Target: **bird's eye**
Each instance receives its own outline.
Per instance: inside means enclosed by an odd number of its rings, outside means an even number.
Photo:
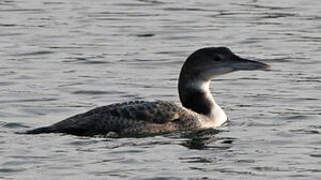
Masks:
[[[214,56],[213,59],[215,61],[221,61],[222,60],[220,56]]]

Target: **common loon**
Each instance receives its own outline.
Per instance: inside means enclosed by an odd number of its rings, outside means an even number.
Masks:
[[[146,102],[148,101],[134,101],[109,105],[96,108],[84,113],[73,116],[49,126],[27,131],[26,134],[55,133],[64,133],[82,136],[103,135],[110,133],[116,133],[117,136],[130,137],[145,135],[150,135],[177,131],[192,130],[210,128],[217,128],[227,121],[227,117],[225,113],[215,101],[209,89],[210,81],[217,76],[228,73],[240,70],[267,70],[271,67],[264,63],[245,59],[238,56],[233,53],[226,47],[207,47],[198,50],[191,54],[184,63],[180,73],[178,85],[179,96],[182,106],[172,102],[164,101]]]

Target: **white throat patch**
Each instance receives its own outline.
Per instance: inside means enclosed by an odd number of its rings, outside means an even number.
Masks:
[[[202,128],[216,128],[220,126],[225,122],[227,121],[227,116],[220,106],[217,104],[216,103],[209,89],[210,83],[210,81],[206,81],[198,80],[190,83],[188,87],[197,90],[201,90],[199,91],[205,92],[207,98],[213,103],[213,107],[211,111],[211,115],[208,120],[202,120],[201,122]]]

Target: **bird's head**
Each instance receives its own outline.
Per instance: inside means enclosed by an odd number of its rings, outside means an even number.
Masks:
[[[233,53],[229,48],[223,47],[206,47],[208,48],[203,48],[196,51],[189,56],[185,62],[182,69],[181,75],[185,74],[192,77],[200,78],[205,81],[211,80],[213,78],[219,75],[225,74],[236,71],[249,70],[269,70],[270,66],[264,63],[256,61],[245,59],[238,56]]]

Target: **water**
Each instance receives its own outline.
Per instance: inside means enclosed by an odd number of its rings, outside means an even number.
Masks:
[[[226,1],[184,1],[179,2],[163,0],[113,0],[81,1],[71,0],[41,1],[32,0],[26,1],[7,0],[0,3],[0,179],[220,179],[321,179],[321,134],[320,113],[321,67],[320,63],[321,51],[321,1],[315,0],[260,1],[256,0]],[[238,72],[218,78],[210,85],[218,103],[223,107],[231,120],[228,126],[221,128],[222,131],[194,137],[180,133],[142,138],[128,138],[114,139],[95,137],[80,137],[56,134],[30,135],[18,135],[14,132],[51,124],[67,117],[101,105],[132,100],[165,100],[178,101],[177,89],[177,79],[180,68],[186,57],[195,50],[207,46],[226,46],[242,57],[261,60],[273,66],[273,72]]]

